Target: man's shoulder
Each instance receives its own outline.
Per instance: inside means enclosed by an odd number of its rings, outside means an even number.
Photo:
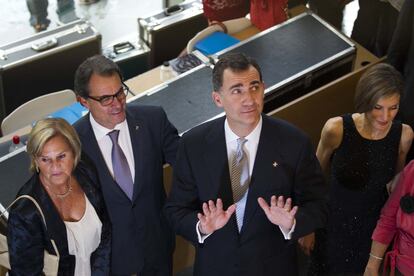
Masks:
[[[196,126],[188,131],[183,135],[183,138],[190,139],[197,139],[205,136],[213,131],[217,131],[220,127],[224,129],[224,123],[225,117],[221,117],[216,119],[215,119],[201,124],[197,126]]]
[[[83,116],[73,124],[73,126],[77,132],[78,132],[83,129],[88,125],[89,121],[89,113]]]
[[[88,137],[90,132],[88,131],[92,129],[89,119],[89,114],[84,116],[77,121],[73,125],[74,128],[78,134],[81,141],[85,140],[85,136]]]

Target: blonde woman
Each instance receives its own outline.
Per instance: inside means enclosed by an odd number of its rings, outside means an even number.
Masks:
[[[52,254],[56,254],[49,239],[54,239],[60,255],[59,268],[59,275],[109,275],[111,231],[102,197],[96,186],[92,173],[80,159],[80,141],[74,129],[65,120],[49,118],[37,122],[30,134],[27,146],[27,150],[31,159],[31,169],[34,173],[30,180],[23,185],[18,195],[29,195],[37,201],[43,212],[46,220],[47,231],[43,223],[40,213],[32,202],[26,199],[21,199],[11,208],[8,223],[8,240],[11,268],[10,275],[41,275],[43,268],[43,253],[45,249]]]

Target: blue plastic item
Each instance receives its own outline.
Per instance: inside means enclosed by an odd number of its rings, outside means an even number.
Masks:
[[[199,40],[194,46],[194,48],[198,50],[204,54],[205,55],[209,55],[214,54],[222,50],[240,42],[239,40],[229,35],[222,32],[214,32],[208,36],[203,39]]]
[[[64,119],[71,124],[75,123],[80,118],[87,113],[88,109],[84,107],[78,102],[76,102],[57,111],[49,115],[48,117],[57,118],[62,118]]]

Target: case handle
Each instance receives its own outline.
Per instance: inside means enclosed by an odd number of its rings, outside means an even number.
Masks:
[[[170,7],[169,7],[164,10],[164,14],[167,16],[170,16],[176,13],[183,11],[185,9],[182,6],[178,5],[174,5]]]
[[[128,52],[136,48],[131,43],[127,41],[126,42],[122,42],[114,45],[113,48],[114,51],[116,55],[117,55]]]
[[[56,38],[50,38],[52,39],[45,40],[38,42],[33,43],[31,46],[32,49],[38,52],[44,51],[52,48],[56,46],[57,46],[58,42]]]

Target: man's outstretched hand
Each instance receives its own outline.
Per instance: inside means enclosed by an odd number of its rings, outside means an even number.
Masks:
[[[270,201],[270,205],[261,197],[258,198],[258,202],[260,206],[264,211],[266,215],[270,222],[281,227],[284,231],[289,232],[294,224],[295,219],[295,215],[299,207],[296,206],[292,208],[292,201],[290,197],[285,201],[282,195],[277,198],[274,194]]]
[[[200,232],[205,235],[208,235],[221,228],[226,225],[232,215],[235,211],[236,207],[233,203],[225,212],[223,209],[223,205],[222,201],[219,197],[215,203],[212,199],[202,205],[203,213],[198,213],[198,218],[200,222],[199,227]]]

